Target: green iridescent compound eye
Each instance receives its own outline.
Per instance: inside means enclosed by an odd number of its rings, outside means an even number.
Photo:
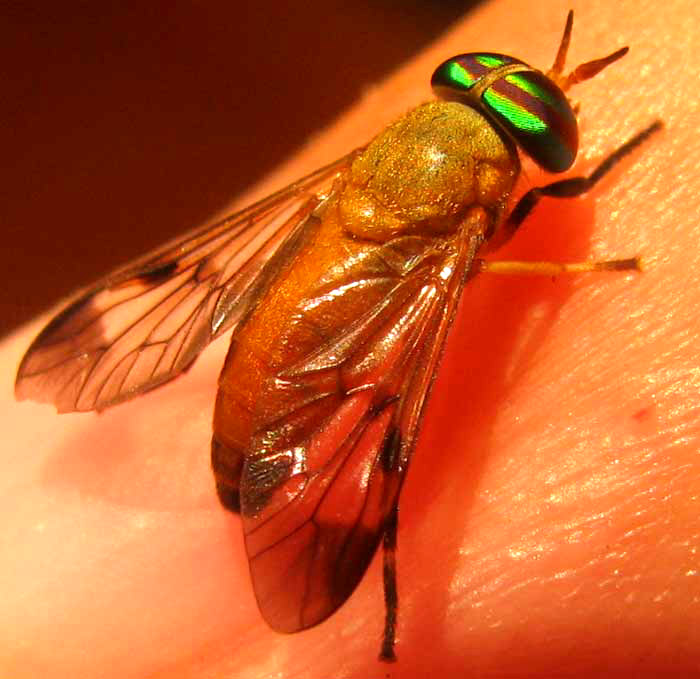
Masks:
[[[434,72],[431,82],[434,92],[443,99],[463,102],[477,109],[511,137],[536,163],[549,172],[563,172],[573,165],[578,149],[578,132],[576,118],[566,96],[556,84],[542,73],[509,56],[492,53],[469,53],[454,57],[442,63]]]

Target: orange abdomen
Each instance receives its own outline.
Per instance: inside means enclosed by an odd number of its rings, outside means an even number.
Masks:
[[[220,377],[214,416],[212,462],[222,501],[237,510],[237,486],[243,458],[258,451],[267,454],[276,449],[288,449],[337,407],[344,392],[339,369],[327,368],[294,376],[295,368],[325,346],[354,319],[361,317],[364,311],[377,305],[394,285],[398,276],[376,256],[381,244],[355,238],[346,233],[338,216],[338,201],[332,196],[323,207],[323,216],[312,215],[307,224],[308,235],[299,252],[279,274],[250,317],[234,336]]]

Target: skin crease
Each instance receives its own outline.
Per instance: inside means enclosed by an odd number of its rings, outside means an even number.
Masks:
[[[19,359],[42,323],[21,330],[0,346],[0,412],[5,450],[0,492],[0,675],[15,677],[354,677],[470,676],[547,677],[688,676],[700,674],[700,481],[697,346],[700,264],[697,253],[700,184],[697,98],[689,100],[700,66],[693,41],[700,30],[700,11],[688,1],[668,0],[662,17],[652,1],[577,3],[569,65],[630,45],[630,54],[597,78],[574,89],[573,100],[581,102],[581,152],[571,176],[593,169],[597,160],[658,116],[667,126],[583,199],[544,202],[498,258],[572,260],[644,254],[651,264],[644,274],[588,274],[560,279],[481,276],[466,288],[401,499],[398,562],[400,596],[398,664],[389,666],[376,663],[383,615],[380,562],[376,558],[354,596],[327,623],[303,633],[283,637],[268,629],[259,616],[249,581],[238,519],[218,508],[208,464],[211,411],[226,340],[213,344],[185,379],[101,415],[56,416],[51,407],[14,402],[10,387]],[[551,64],[569,4],[549,0],[541,3],[493,2],[482,7],[375,91],[260,187],[260,196],[364,141],[407,108],[429,98],[428,79],[436,63],[455,53],[482,49],[508,53],[544,69]],[[526,182],[535,186],[548,180],[528,163]]]

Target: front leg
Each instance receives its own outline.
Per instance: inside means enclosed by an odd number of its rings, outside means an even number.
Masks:
[[[592,188],[623,159],[649,138],[653,134],[663,128],[663,124],[660,120],[656,120],[606,157],[593,171],[590,175],[582,177],[573,177],[556,181],[541,187],[536,187],[530,190],[522,196],[502,226],[502,234],[503,242],[510,240],[520,226],[530,214],[542,197],[565,198],[573,198],[584,194]]]

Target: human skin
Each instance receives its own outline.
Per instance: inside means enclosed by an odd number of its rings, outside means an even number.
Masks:
[[[383,612],[380,560],[376,558],[353,597],[323,625],[296,635],[276,635],[260,619],[251,589],[238,519],[218,507],[208,465],[211,412],[226,340],[215,343],[186,376],[167,387],[99,415],[57,416],[51,407],[14,401],[11,388],[16,365],[45,318],[13,335],[0,347],[0,415],[5,443],[0,493],[0,675],[10,677],[298,677],[319,678],[508,676],[519,677],[691,676],[700,672],[700,481],[697,340],[700,299],[698,101],[694,100],[699,61],[693,42],[700,31],[700,11],[687,1],[651,2],[573,2],[576,14],[569,66],[630,44],[628,56],[571,94],[581,105],[581,151],[571,176],[590,171],[603,156],[658,116],[666,126],[582,199],[544,202],[497,258],[575,260],[643,254],[649,265],[644,273],[589,274],[556,278],[479,276],[466,288],[401,498],[398,562],[400,601],[397,665],[377,664]],[[435,64],[454,53],[481,49],[512,54],[542,68],[550,66],[569,4],[550,1],[535,3],[495,2],[484,6],[373,92],[258,189],[257,195],[268,192],[366,140],[404,110],[430,97],[427,82]],[[526,185],[540,185],[549,179],[526,164]]]

